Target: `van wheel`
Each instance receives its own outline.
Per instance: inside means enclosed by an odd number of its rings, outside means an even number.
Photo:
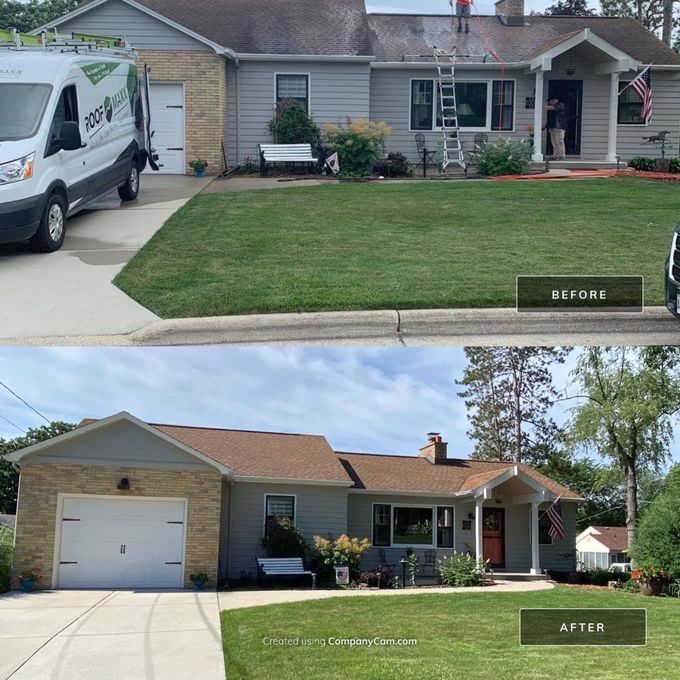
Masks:
[[[37,232],[30,238],[29,242],[32,249],[38,252],[53,252],[57,250],[62,246],[65,234],[66,212],[66,207],[64,199],[58,194],[52,194],[48,199]]]
[[[139,170],[136,157],[131,160],[128,169],[126,183],[118,189],[118,194],[122,201],[131,201],[137,198],[139,191]]]

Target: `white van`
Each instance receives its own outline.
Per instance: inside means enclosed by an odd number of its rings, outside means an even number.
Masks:
[[[158,169],[150,144],[151,135],[148,116],[148,78],[139,79],[133,49],[105,47],[86,40],[46,41],[43,47],[19,45],[18,37],[15,43],[1,43],[0,48],[0,244],[28,239],[34,250],[51,253],[63,244],[66,217],[100,196],[116,188],[123,201],[134,200],[138,195],[140,174],[148,161],[153,169]]]

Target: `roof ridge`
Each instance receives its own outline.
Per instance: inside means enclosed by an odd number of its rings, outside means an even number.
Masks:
[[[169,427],[181,429],[186,429],[205,430],[223,432],[235,432],[250,433],[282,436],[305,437],[312,437],[325,439],[325,435],[302,433],[296,433],[275,431],[220,427],[192,425],[180,425],[168,423],[156,423],[146,422],[150,427]]]
[[[419,459],[423,457],[418,455],[408,454],[395,454],[345,451],[333,450],[338,455],[354,455],[380,457],[388,457],[414,459]],[[446,461],[457,461],[486,463],[506,465],[515,465],[514,461],[498,461],[467,458],[447,458]]]

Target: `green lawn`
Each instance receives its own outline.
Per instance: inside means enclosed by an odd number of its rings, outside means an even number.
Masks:
[[[677,642],[680,629],[680,600],[652,598],[602,591],[585,591],[562,587],[554,590],[529,593],[476,593],[453,595],[435,594],[387,597],[341,598],[222,612],[221,616],[226,668],[228,679],[268,680],[348,678],[352,680],[537,680],[619,680],[624,677],[639,680],[663,680],[679,677],[680,647]],[[646,647],[545,647],[520,647],[518,640],[518,612],[521,607],[648,607],[648,643]],[[273,646],[264,643],[265,638],[327,639],[332,638],[416,638],[416,647],[367,647]]]
[[[674,226],[680,216],[680,199],[677,184],[629,178],[563,182],[438,182],[395,184],[351,184],[199,195],[175,214],[114,281],[125,292],[163,318],[296,311],[514,306],[517,274],[622,274],[646,276],[646,304],[663,304],[663,268]]]

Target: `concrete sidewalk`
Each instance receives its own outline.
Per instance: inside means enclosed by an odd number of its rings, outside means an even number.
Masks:
[[[336,589],[294,590],[249,590],[218,593],[220,611],[293,602],[299,602],[339,597],[374,597],[412,595],[470,593],[480,592],[497,594],[502,593],[528,592],[553,589],[554,585],[547,581],[534,581],[530,582],[508,581],[497,579],[495,586],[457,588],[453,587],[429,587],[410,589],[385,589],[381,590],[367,589],[340,590]]]
[[[0,597],[0,619],[4,624],[0,629],[0,677],[15,680],[177,680],[224,680],[225,676],[217,594],[213,592],[198,593],[190,591],[39,591],[30,594],[12,593]]]

